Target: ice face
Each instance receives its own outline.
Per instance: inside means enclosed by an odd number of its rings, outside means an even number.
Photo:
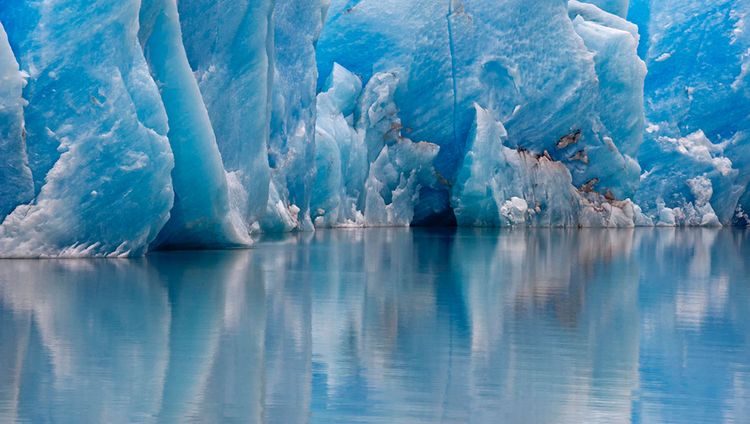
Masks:
[[[327,83],[327,89],[317,96],[316,145],[316,177],[312,188],[311,209],[316,226],[330,227],[348,225],[364,225],[364,219],[362,214],[364,185],[369,165],[363,134],[354,127],[354,115],[362,89],[362,81],[356,76],[336,63]]]
[[[338,62],[367,81],[376,73],[398,71],[400,83],[393,95],[404,130],[404,135],[414,140],[426,140],[441,146],[440,155],[436,161],[437,171],[449,176],[455,169],[455,159],[461,155],[460,149],[454,142],[454,112],[453,85],[451,75],[451,55],[447,17],[449,2],[419,1],[366,1],[355,2],[333,1],[328,11],[327,19],[317,47],[320,75],[329,75],[333,62]],[[429,201],[430,207],[419,209],[415,220],[433,219],[448,212],[447,188],[435,195],[429,197],[438,201]],[[368,155],[370,162],[375,159],[380,150],[368,146]],[[420,204],[424,205],[428,198],[424,196]]]
[[[248,228],[258,221],[264,213],[267,205],[270,176],[267,153],[273,73],[273,2],[269,0],[251,1],[223,0],[178,1],[179,15],[185,49],[203,98],[230,183],[230,200]]]
[[[623,19],[601,12],[597,13],[595,8],[576,8],[577,2],[571,1],[569,10],[576,33],[582,38],[587,48],[593,53],[596,72],[599,82],[599,102],[597,106],[602,124],[608,129],[608,133],[620,152],[630,158],[636,157],[643,139],[645,116],[643,112],[643,98],[644,84],[647,71],[645,63],[636,55],[639,38],[637,28]],[[631,187],[630,194],[638,187]]]
[[[312,229],[309,207],[310,199],[310,186],[314,177],[314,167],[308,165],[314,163],[315,147],[315,127],[317,67],[316,63],[315,44],[322,28],[324,7],[319,1],[301,0],[284,0],[276,3],[274,13],[274,82],[272,90],[272,108],[270,126],[270,138],[268,154],[272,170],[272,182],[281,202],[269,201],[267,216],[261,222],[261,227],[270,230]]]
[[[246,246],[252,232],[309,231],[315,226],[446,224],[516,226],[748,225],[750,219],[750,37],[747,28],[749,0],[647,0],[535,1],[333,0],[105,1],[90,9],[69,0],[50,2],[7,0],[0,4],[0,187],[0,256],[71,256],[140,255],[150,249]]]
[[[648,166],[643,178],[636,200],[646,211],[655,211],[659,217],[675,215],[665,221],[664,225],[701,225],[706,214],[706,222],[714,225],[718,222],[727,223],[731,218],[739,197],[747,183],[741,186],[736,183],[740,179],[748,181],[734,166],[733,162],[725,156],[728,145],[714,145],[701,130],[683,137],[675,138],[667,136],[650,136],[640,156],[642,162]],[[702,181],[703,188],[696,193],[696,187],[691,181]],[[668,209],[667,215],[663,215],[663,209]],[[732,199],[723,199],[728,194]],[[718,206],[715,211],[713,205]]]
[[[0,166],[0,221],[17,206],[31,200],[34,195],[34,187],[25,147],[25,134],[23,112],[24,101],[22,97],[22,91],[26,82],[9,44],[5,31],[0,23],[0,157],[4,159]]]
[[[642,96],[645,67],[637,56],[637,29],[623,19],[590,5],[588,13],[578,13],[572,22],[565,4],[555,1],[529,2],[447,2],[443,4],[413,0],[405,2],[365,1],[351,5],[342,1],[333,1],[318,47],[319,68],[324,73],[334,60],[364,77],[389,69],[399,69],[403,77],[395,95],[406,133],[410,138],[430,141],[442,147],[435,164],[441,176],[452,183],[464,155],[464,143],[472,124],[474,102],[484,105],[507,128],[509,143],[541,154],[546,150],[569,169],[577,187],[596,179],[599,193],[610,191],[619,198],[631,197],[637,187],[640,168],[633,158],[641,142],[644,118]],[[556,148],[564,137],[573,138],[575,142]],[[444,196],[444,205],[437,211],[447,209],[448,196]]]
[[[592,4],[597,6],[603,10],[616,15],[623,17],[627,16],[629,4],[629,0],[589,0],[588,2]]]
[[[399,136],[395,141],[384,146],[375,162],[371,165],[369,174],[365,185],[366,194],[365,221],[369,226],[409,226],[414,219],[415,204],[419,202],[421,189],[434,184],[435,174],[432,163],[440,148],[434,144],[426,142],[415,142]]]
[[[475,121],[469,134],[467,145],[468,152],[460,170],[453,190],[452,203],[459,224],[469,226],[615,227],[630,227],[650,224],[649,220],[631,200],[620,201],[592,192],[593,185],[575,189],[569,170],[562,163],[555,161],[547,154],[539,156],[523,149],[514,149],[506,146],[508,134],[502,123],[495,121],[490,111],[475,104]]]
[[[402,134],[402,125],[394,98],[399,81],[397,71],[383,72],[373,75],[363,90],[359,77],[336,63],[326,85],[327,90],[318,95],[316,134],[317,151],[316,162],[317,171],[311,208],[315,225],[321,227],[360,226],[408,226],[414,222],[415,206],[419,203],[422,190],[437,186],[437,175],[432,164],[439,150],[437,145],[426,142],[414,142]]]
[[[28,103],[24,113],[29,161],[38,192],[33,203],[15,208],[0,227],[0,252],[3,256],[138,255],[144,252],[167,220],[173,201],[171,178],[173,158],[167,137],[167,116],[157,88],[152,79],[137,38],[139,1],[102,1],[95,10],[74,0],[51,3],[7,1],[0,4],[0,16],[21,68],[29,73],[28,82],[23,94]]]
[[[375,73],[365,88],[360,101],[358,129],[364,136],[368,159],[371,163],[365,186],[365,221],[372,226],[408,226],[415,220],[415,209],[423,190],[437,185],[437,173],[432,165],[439,151],[439,146],[429,142],[414,142],[403,134],[404,129],[399,110],[395,102],[395,95],[399,81],[398,71]]]
[[[225,171],[208,114],[203,102],[199,88],[190,68],[182,41],[176,0],[144,0],[141,5],[140,15],[139,38],[153,77],[159,89],[169,122],[168,138],[175,160],[175,167],[172,173],[172,182],[175,193],[175,200],[169,220],[154,243],[156,247],[202,248],[242,246],[250,243],[247,229],[238,215],[233,223],[230,217],[229,195]]]
[[[669,216],[659,211],[663,209],[676,211],[676,224],[691,225],[704,221],[714,223],[715,216],[723,224],[745,224],[749,196],[745,195],[750,176],[750,158],[747,145],[750,122],[750,97],[747,75],[750,38],[745,27],[746,18],[750,12],[750,1],[647,1],[641,0],[631,3],[630,18],[638,24],[642,33],[640,51],[648,66],[649,72],[645,87],[645,105],[649,123],[645,141],[638,158],[645,172],[636,200],[651,214]],[[690,181],[709,181],[712,188],[710,199],[711,210],[701,211],[701,200]]]

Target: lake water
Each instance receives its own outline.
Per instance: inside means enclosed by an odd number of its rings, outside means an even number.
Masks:
[[[323,231],[264,241],[248,251],[159,253],[137,260],[0,261],[0,422],[143,422],[358,423],[750,423],[750,233],[732,230],[645,229],[641,230],[545,230],[525,231],[372,229]]]

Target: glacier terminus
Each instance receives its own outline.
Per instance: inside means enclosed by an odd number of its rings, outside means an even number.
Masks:
[[[139,256],[158,249],[205,249],[249,247],[257,234],[345,227],[404,226],[558,227],[747,226],[750,220],[750,0],[0,0],[0,257]]]

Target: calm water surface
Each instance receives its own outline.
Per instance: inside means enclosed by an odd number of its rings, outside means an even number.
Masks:
[[[0,422],[145,422],[366,423],[749,423],[750,411],[750,233],[728,230],[519,231],[375,229],[322,231],[262,242],[250,251],[161,253],[140,260],[0,261]]]

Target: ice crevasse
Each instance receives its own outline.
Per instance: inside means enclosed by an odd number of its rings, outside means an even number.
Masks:
[[[247,247],[258,232],[311,231],[319,227],[428,225],[610,227],[747,225],[750,220],[750,36],[747,28],[750,0],[542,0],[531,2],[520,0],[117,0],[5,0],[0,7],[0,257],[135,256],[157,249]]]

